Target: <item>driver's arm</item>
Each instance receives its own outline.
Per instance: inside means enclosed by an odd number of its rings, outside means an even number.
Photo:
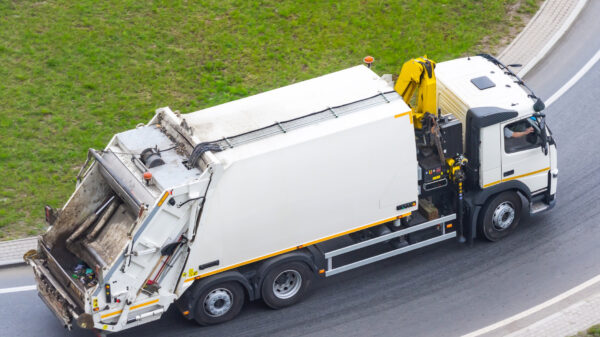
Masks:
[[[512,131],[507,128],[505,130],[505,137],[510,138],[519,138],[527,135],[533,132],[533,127],[529,127],[524,131]]]

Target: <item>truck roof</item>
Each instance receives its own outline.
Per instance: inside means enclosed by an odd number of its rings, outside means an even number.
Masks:
[[[485,58],[480,56],[473,56],[438,63],[435,69],[436,76],[438,81],[460,99],[468,108],[479,107],[497,107],[517,111],[521,115],[531,112],[534,101],[528,96],[528,92],[517,83],[515,84],[516,78],[508,75],[496,65]]]
[[[409,107],[394,90],[392,86],[367,67],[361,65],[252,96],[183,115],[177,117],[181,123],[187,125],[193,133],[196,144],[213,144],[222,150],[212,153],[222,162],[229,163],[329,135],[341,132],[410,111]]]
[[[190,113],[181,115],[193,130],[196,137],[202,142],[219,140],[225,137],[229,137],[265,127],[274,123],[292,119],[332,107],[345,104],[376,95],[381,92],[386,92],[394,90],[373,71],[361,65],[255,95]]]

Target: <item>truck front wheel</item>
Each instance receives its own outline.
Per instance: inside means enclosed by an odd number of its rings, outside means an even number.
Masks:
[[[281,263],[269,270],[264,279],[262,285],[261,292],[263,300],[268,306],[274,309],[282,308],[296,303],[304,296],[308,289],[312,280],[313,274],[307,265],[301,262],[293,262]]]
[[[243,306],[245,294],[241,285],[236,282],[227,282],[219,284],[213,285],[204,290],[198,298],[195,306],[194,317],[198,324],[203,325],[209,325],[216,324],[231,320],[239,313]]]
[[[514,231],[518,224],[520,219],[522,206],[520,197],[515,192],[507,191],[497,195],[487,202],[480,223],[480,232],[488,241],[497,241],[507,236]]]

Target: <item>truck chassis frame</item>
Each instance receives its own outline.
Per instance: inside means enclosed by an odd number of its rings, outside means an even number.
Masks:
[[[457,233],[454,231],[446,234],[446,223],[456,219],[456,214],[451,214],[404,229],[380,236],[361,242],[331,251],[325,253],[324,256],[327,261],[327,268],[324,275],[328,277],[375,262],[411,251],[423,247],[427,246],[456,237]],[[354,262],[333,268],[333,258],[339,256],[370,246],[412,233],[431,228],[441,226],[441,235],[402,247],[383,253]]]

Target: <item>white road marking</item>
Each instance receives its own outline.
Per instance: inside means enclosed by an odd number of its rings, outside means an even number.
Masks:
[[[548,99],[546,101],[546,105],[549,106],[557,100],[566,92],[580,79],[600,60],[600,50],[598,50],[594,56],[567,82]]]
[[[0,289],[0,294],[10,293],[14,293],[19,292],[36,290],[36,285],[28,285],[30,286],[25,286],[8,288]]]
[[[462,336],[463,337],[473,337],[480,336],[512,323],[540,311],[557,303],[576,293],[581,291],[595,284],[600,282],[600,275],[597,276],[551,299],[536,306],[508,318],[470,333]],[[547,100],[546,101],[546,106],[549,106],[561,97],[566,92],[594,66],[600,59],[600,50],[598,50],[594,56],[568,81]]]
[[[463,337],[476,337],[492,331],[533,314],[542,310],[567,298],[572,295],[600,282],[600,275],[597,276],[565,292],[549,300],[538,305],[513,316],[478,330],[462,336]]]

